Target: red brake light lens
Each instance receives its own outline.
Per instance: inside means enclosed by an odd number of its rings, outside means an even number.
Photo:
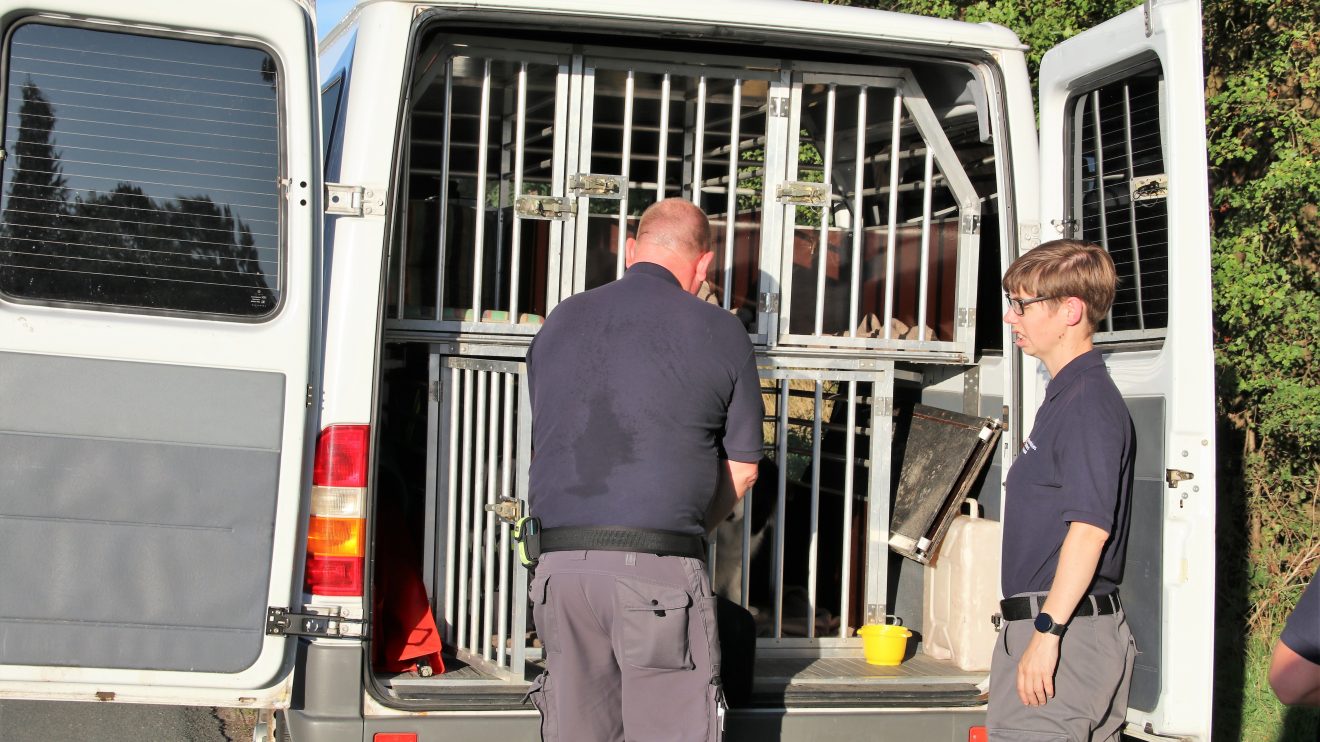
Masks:
[[[313,485],[332,487],[365,487],[370,427],[366,425],[332,425],[323,430],[318,440],[313,476]]]
[[[306,561],[305,580],[305,591],[322,596],[361,596],[363,592],[364,559],[360,557],[335,557],[317,556],[309,554]]]

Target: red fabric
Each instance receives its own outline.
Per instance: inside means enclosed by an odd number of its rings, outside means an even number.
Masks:
[[[380,584],[384,610],[377,613],[383,619],[379,622],[383,636],[378,637],[377,670],[387,672],[407,672],[417,669],[417,660],[425,658],[437,674],[445,672],[441,653],[441,639],[420,574],[416,569],[396,564],[387,566],[382,571]]]

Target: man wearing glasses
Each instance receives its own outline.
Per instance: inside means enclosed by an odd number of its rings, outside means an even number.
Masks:
[[[1028,739],[1040,742],[1120,740],[1136,649],[1119,598],[1128,531],[1134,457],[1134,431],[1128,410],[1092,341],[1093,331],[1113,303],[1117,281],[1113,260],[1100,246],[1059,239],[1031,250],[1012,263],[1002,280],[1009,306],[1002,319],[1012,328],[1015,346],[1044,363],[1051,380],[1031,431],[1007,475],[1002,558],[1002,623],[992,663],[988,717],[989,739],[998,742]]]

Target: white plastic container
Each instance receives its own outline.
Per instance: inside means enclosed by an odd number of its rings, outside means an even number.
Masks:
[[[1001,523],[979,517],[977,500],[969,499],[972,516],[959,515],[953,521],[935,557],[924,569],[923,630],[923,652],[937,659],[951,660],[961,669],[967,671],[988,671],[996,636],[991,617],[998,612],[1000,567]]]

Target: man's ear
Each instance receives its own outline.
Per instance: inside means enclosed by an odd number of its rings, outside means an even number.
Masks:
[[[636,239],[630,236],[626,238],[625,245],[625,268],[629,268],[635,263],[635,251]]]
[[[689,290],[694,293],[699,289],[701,282],[705,280],[708,274],[709,266],[714,257],[714,251],[706,251],[698,260],[695,266],[694,271],[693,285]]]

